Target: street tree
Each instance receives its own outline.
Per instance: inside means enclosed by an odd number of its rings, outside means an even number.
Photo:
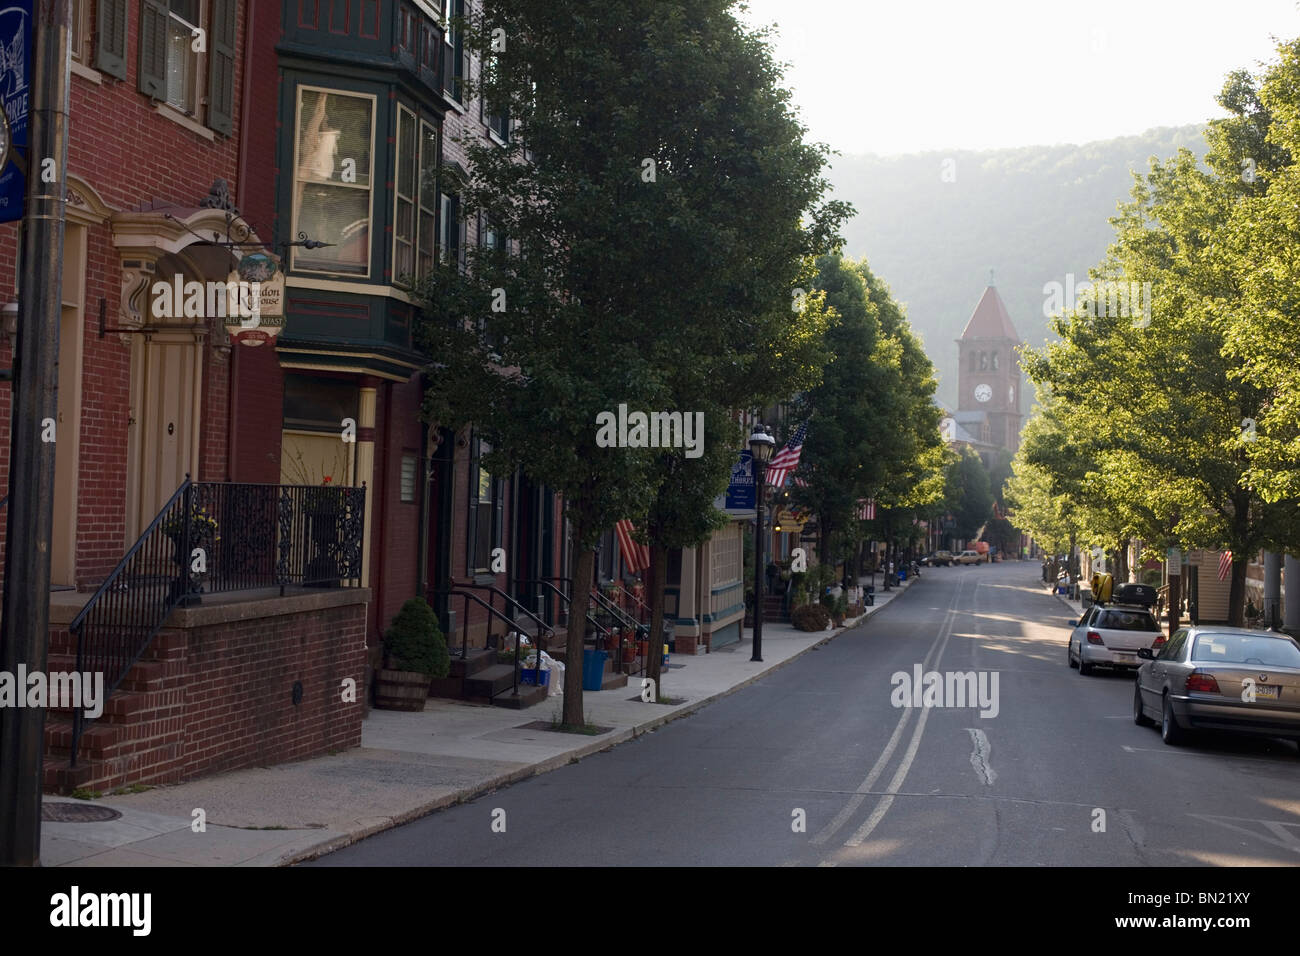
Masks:
[[[709,533],[714,482],[736,447],[721,418],[814,369],[825,324],[818,300],[796,286],[814,254],[832,246],[846,206],[822,201],[825,149],[804,144],[763,36],[740,27],[727,1],[587,0],[555,7],[519,0],[488,0],[465,36],[486,67],[469,88],[507,136],[503,144],[469,139],[461,144],[469,166],[456,185],[465,214],[489,225],[499,242],[469,251],[464,271],[447,264],[425,287],[420,342],[432,357],[426,416],[444,423],[473,424],[492,444],[495,467],[522,469],[563,496],[574,555],[563,718],[566,725],[582,723],[581,655],[596,543],[603,531],[624,517],[644,528],[653,509],[659,551],[667,542]],[[630,414],[679,413],[684,424],[706,415],[702,445],[675,441],[672,456],[632,426],[614,442],[600,425],[625,405]],[[710,436],[730,447],[709,447]]]

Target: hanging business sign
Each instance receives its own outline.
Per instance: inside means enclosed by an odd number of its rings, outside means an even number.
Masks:
[[[5,3],[0,0],[0,73],[0,103],[3,107],[3,117],[0,121],[0,131],[5,141],[0,151],[0,222],[10,222],[23,218],[26,181],[15,160],[23,161],[28,139],[28,109],[31,41],[32,37],[32,0]]]
[[[1181,574],[1182,555],[1180,549],[1174,548],[1168,548],[1166,557],[1167,565],[1167,574],[1176,576]]]
[[[756,499],[754,475],[751,452],[745,450],[740,453],[739,459],[733,466],[730,482],[726,493],[725,510],[732,511],[753,511],[756,507]]]
[[[785,508],[779,508],[775,516],[773,529],[785,533],[802,533],[809,517],[807,513],[793,509]]]
[[[241,345],[258,346],[272,341],[284,329],[284,307],[285,277],[271,257],[259,253],[245,256],[234,271],[227,276],[226,328],[233,341]]]

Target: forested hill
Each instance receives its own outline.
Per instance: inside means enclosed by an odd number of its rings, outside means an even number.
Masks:
[[[844,228],[847,255],[868,258],[872,270],[889,284],[896,299],[906,304],[912,326],[922,337],[941,378],[939,397],[950,405],[956,400],[956,340],[994,270],[996,285],[1023,340],[1038,346],[1047,338],[1043,285],[1054,280],[1064,285],[1067,272],[1082,280],[1103,258],[1114,233],[1107,219],[1115,214],[1117,203],[1128,199],[1133,180],[1130,170],[1146,171],[1150,157],[1170,157],[1182,146],[1204,156],[1201,126],[1155,128],[1143,134],[1078,145],[1039,146],[985,151],[946,151],[897,156],[851,155],[835,157],[831,177],[837,197],[853,203],[858,215]]]

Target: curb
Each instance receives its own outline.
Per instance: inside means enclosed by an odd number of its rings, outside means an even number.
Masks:
[[[572,751],[476,783],[380,822],[366,825],[311,847],[289,852],[270,865],[281,867],[309,861],[339,850],[383,831],[397,827],[446,808],[471,801],[503,787],[546,773],[656,730],[670,722],[693,714],[707,705],[734,693],[777,671],[806,654],[857,628],[870,617],[886,608],[889,604],[882,604],[834,630],[823,639],[811,644],[782,661],[730,687],[632,727],[623,729],[607,739],[596,741]],[[903,590],[911,589],[909,583]]]

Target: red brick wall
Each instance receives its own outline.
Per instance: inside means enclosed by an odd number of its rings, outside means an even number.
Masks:
[[[378,583],[372,578],[375,595],[373,603],[372,639],[380,639],[405,600],[418,595],[417,558],[420,539],[419,481],[417,473],[416,500],[408,503],[401,502],[401,461],[404,454],[416,455],[418,469],[423,426],[418,418],[421,396],[418,378],[404,383],[385,383],[380,392],[376,421],[375,497],[373,519],[375,523],[372,554],[380,559],[374,563],[380,573]]]
[[[128,78],[124,83],[105,76],[100,84],[75,73],[72,78],[69,135],[69,171],[87,181],[110,207],[120,210],[138,209],[155,201],[195,207],[217,178],[224,178],[238,198],[238,154],[242,125],[244,50],[247,31],[247,3],[239,3],[235,88],[236,113],[232,138],[217,135],[212,140],[160,114],[137,89],[139,4],[129,4]],[[89,229],[84,308],[82,407],[78,501],[77,582],[82,589],[94,587],[110,572],[125,551],[130,349],[118,336],[97,337],[98,309],[101,298],[107,303],[106,320],[111,327],[120,324],[121,271],[109,224]],[[216,349],[225,334],[218,333],[205,343],[199,479],[227,478],[226,443],[230,357]],[[14,283],[17,224],[0,224],[0,297],[8,302]],[[0,487],[8,487],[10,390],[0,387]],[[263,4],[258,26],[259,49],[276,42],[279,15],[272,4]],[[7,340],[0,345],[0,364],[10,365]],[[88,22],[94,23],[93,3]]]
[[[201,775],[307,758],[359,745],[366,692],[364,659],[365,603],[295,611],[192,627],[168,626],[161,631],[128,676],[125,689],[110,697],[104,716],[89,726],[125,721],[124,742],[109,756],[92,759],[91,787],[101,789],[135,783],[173,783]],[[76,648],[65,629],[51,631],[51,668]],[[343,679],[356,680],[356,703],[342,701]],[[301,704],[291,702],[294,682],[304,685]],[[57,746],[66,746],[66,739],[55,737]]]

